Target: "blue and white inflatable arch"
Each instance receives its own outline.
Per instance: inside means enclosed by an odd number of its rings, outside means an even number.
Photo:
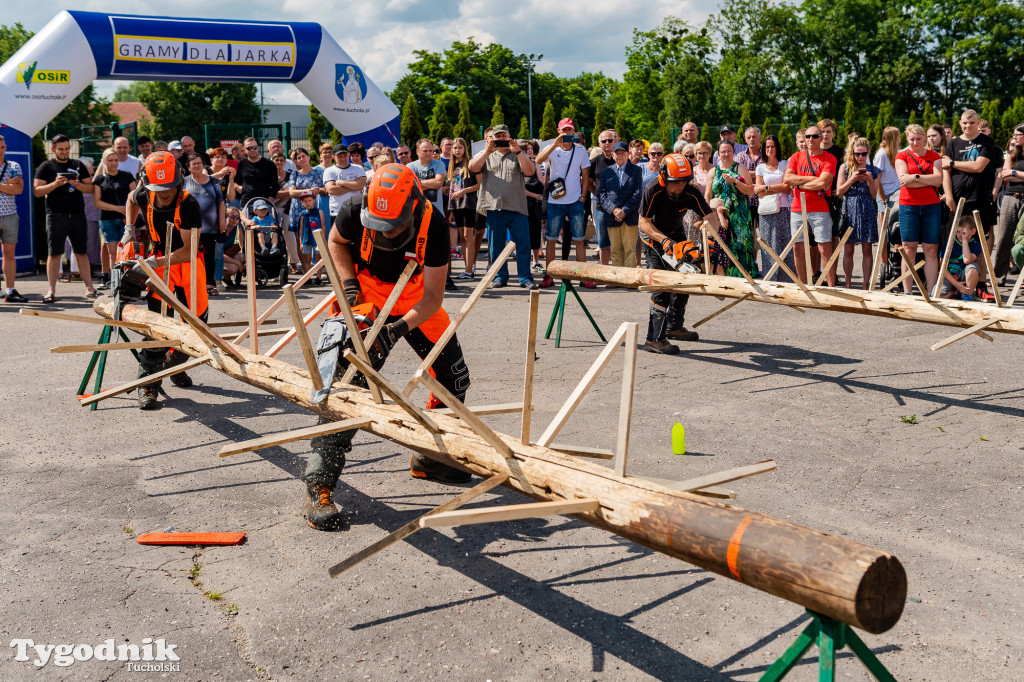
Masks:
[[[66,105],[96,79],[208,82],[292,82],[345,138],[346,142],[397,144],[400,116],[396,107],[322,27],[316,23],[236,21],[135,16],[73,11],[61,12],[0,67],[0,131],[8,145],[7,157],[19,163],[25,172],[26,191],[19,196],[20,233],[18,247],[19,270],[33,268],[31,204],[32,162],[30,138],[45,127]]]

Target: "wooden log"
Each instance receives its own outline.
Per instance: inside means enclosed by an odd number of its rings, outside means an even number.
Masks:
[[[54,353],[68,353],[89,352],[152,348],[163,347],[168,347],[167,342],[157,341],[138,341],[136,342],[120,342],[100,344],[94,344],[63,346],[51,348],[49,352]]]
[[[753,297],[753,293],[747,293],[721,307],[709,315],[693,324],[693,328],[696,328],[734,307],[740,303]]]
[[[726,243],[715,231],[708,232],[723,251],[732,262],[734,266],[738,269],[742,276],[747,282],[757,293],[761,298],[767,298],[757,283],[738,260]]]
[[[303,317],[303,326],[307,327],[334,303],[335,299],[333,291],[328,294],[309,312]],[[265,353],[269,357],[274,357],[296,337],[297,331],[293,327],[289,332]]]
[[[853,228],[849,227],[834,250],[833,253],[828,262],[815,283],[815,286],[821,286],[822,282],[826,280],[827,274],[829,272],[841,253],[844,247],[846,242],[852,234]]]
[[[899,251],[901,257],[907,266],[910,274],[913,278],[925,302],[932,303],[926,288],[921,279],[914,264],[909,259],[904,249],[900,248]]]
[[[615,450],[614,470],[618,476],[625,477],[628,457],[628,447],[630,434],[634,386],[635,382],[638,334],[639,327],[637,323],[628,323],[624,341],[623,375],[620,396],[620,405]]]
[[[1024,269],[1022,269],[1017,278],[1016,282],[1006,303],[1006,307],[1012,307],[1024,283]]]
[[[465,406],[475,414],[481,416],[498,414],[517,413],[522,411],[523,404],[518,402],[506,403],[474,406]],[[450,408],[442,407],[426,410],[430,414],[438,413],[437,414],[453,415],[456,413]]]
[[[440,427],[422,410],[413,404],[378,373],[373,368],[369,363],[365,363],[352,349],[345,349],[343,357],[349,362],[355,365],[364,376],[370,385],[377,385],[379,389],[388,394],[400,408],[431,433],[440,433]],[[375,398],[374,398],[374,402],[383,403]]]
[[[797,231],[797,233],[792,235],[791,239],[788,243],[786,247],[779,256],[779,258],[784,260],[794,248],[797,241],[802,235],[802,231]],[[777,259],[770,269],[763,275],[762,282],[771,280],[771,278],[780,267],[780,263]],[[796,281],[797,277],[792,279]]]
[[[840,292],[827,288],[813,290],[820,304],[816,310],[852,313],[964,328],[992,319],[999,322],[989,330],[1013,334],[1024,334],[1024,310],[1007,308],[993,308],[990,303],[932,299],[930,303],[916,297],[902,296],[878,292],[855,292],[851,290]],[[683,283],[704,283],[705,289],[690,294],[742,298],[756,293],[740,278],[677,273],[670,271],[623,268],[571,261],[555,261],[548,266],[551,277],[575,280],[584,280],[633,288],[643,285],[662,285],[670,287]],[[772,303],[787,305],[804,303],[805,296],[795,284],[766,282],[761,286]]]
[[[816,304],[817,302],[812,292],[807,285],[802,282],[796,274],[782,259],[778,254],[776,254],[769,244],[759,239],[758,242],[760,245],[784,272],[805,293],[810,300],[812,304]],[[847,236],[850,235],[848,230]],[[822,271],[824,275],[826,271]]]
[[[610,460],[615,457],[615,453],[608,449],[553,442],[548,447],[553,450],[569,455],[595,459]]]
[[[166,228],[164,244],[165,253],[163,279],[164,288],[169,288],[170,266],[172,252],[171,248],[174,225],[172,221],[166,221]],[[168,307],[168,302],[161,296],[161,315],[166,315]]]
[[[236,327],[247,327],[250,321],[247,320],[243,321],[219,321],[207,322],[207,326],[214,328]],[[276,319],[262,319],[262,315],[259,321],[260,324],[265,323],[274,324],[278,323]],[[246,328],[244,334],[248,337],[248,329]],[[233,342],[237,344],[240,341],[236,338]]]
[[[284,327],[280,328],[267,328],[259,329],[258,335],[262,337],[269,336],[275,336],[293,333],[295,331],[293,327]]]
[[[900,285],[908,278],[911,277],[911,270],[919,270],[924,267],[926,261],[921,261],[916,263],[913,268],[908,268],[908,270],[900,275],[894,280],[880,290],[880,293],[886,293]]]
[[[217,455],[222,458],[229,456],[285,444],[301,440],[308,440],[318,436],[328,435],[348,430],[361,428],[371,423],[373,419],[365,418],[355,418],[340,421],[336,421],[305,428],[295,429],[235,443],[223,447]]]
[[[692,492],[709,487],[734,481],[775,470],[777,465],[772,459],[759,463],[715,473],[667,485],[669,489],[687,492]]]
[[[606,466],[561,454],[546,448],[522,445],[516,437],[505,440],[512,448],[534,500],[544,502],[595,498],[601,502],[598,510],[580,514],[579,519],[655,550],[873,633],[885,632],[899,620],[906,599],[906,573],[896,556],[858,543],[688,493],[672,491],[639,478],[621,478]],[[439,430],[436,435],[418,427],[399,405],[375,404],[367,391],[349,386],[316,405],[311,404],[311,385],[305,373],[284,362],[242,350],[244,365],[225,355],[219,372],[281,397],[312,412],[334,420],[367,417],[374,421],[364,429],[436,460],[486,478],[508,472],[507,460],[491,448],[461,420],[430,413]],[[133,306],[124,311],[129,320],[150,325],[152,338],[179,342],[188,355],[206,353],[198,334],[180,322]],[[108,318],[112,315],[112,300],[96,300],[93,308]],[[523,493],[524,483],[513,476],[504,485]],[[1000,312],[987,305],[989,314]]]
[[[977,334],[986,328],[996,324],[996,320],[987,320],[979,323],[971,327],[949,337],[931,346],[931,351],[936,351],[964,338],[973,334]],[[979,334],[988,341],[993,341],[992,337],[983,334]]]

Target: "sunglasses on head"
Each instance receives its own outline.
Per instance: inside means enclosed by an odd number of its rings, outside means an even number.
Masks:
[[[820,134],[805,134],[805,138],[808,139],[817,139],[822,137],[822,135]]]

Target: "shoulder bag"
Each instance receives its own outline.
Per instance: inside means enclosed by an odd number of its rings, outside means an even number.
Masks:
[[[758,215],[773,215],[779,212],[781,205],[779,194],[771,192],[760,198],[757,209]]]

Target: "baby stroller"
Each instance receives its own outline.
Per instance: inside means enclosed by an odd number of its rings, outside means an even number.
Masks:
[[[242,209],[243,218],[251,221],[255,215],[254,207],[259,202],[263,202],[267,205],[268,215],[274,222],[273,233],[277,235],[277,251],[263,253],[254,234],[254,260],[255,270],[253,274],[257,288],[264,288],[268,286],[271,278],[274,278],[278,286],[283,287],[288,284],[289,274],[287,247],[281,223],[281,214],[273,202],[260,198],[252,198]],[[266,244],[269,250],[270,242],[268,237]]]

